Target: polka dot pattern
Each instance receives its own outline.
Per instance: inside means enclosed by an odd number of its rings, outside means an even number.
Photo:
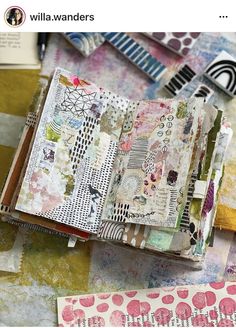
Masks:
[[[220,302],[219,306],[221,313],[225,314],[226,315],[231,315],[235,313],[236,311],[236,301],[231,298],[223,298]]]
[[[234,324],[232,320],[225,318],[224,318],[220,320],[217,326],[220,327],[234,327]]]
[[[111,313],[110,319],[109,322],[110,320],[110,325],[112,325],[114,327],[124,327],[126,323],[126,317],[124,313],[122,311],[116,310]]]
[[[127,311],[129,315],[130,313],[130,315],[135,317],[140,316],[140,301],[138,300],[133,300],[129,302],[127,306]]]
[[[105,322],[104,318],[103,318],[99,316],[94,316],[88,319],[88,326],[91,327],[103,327],[105,326]]]
[[[158,298],[160,294],[161,293],[148,293],[147,296],[148,298],[153,299]]]
[[[123,302],[123,296],[118,294],[116,294],[112,296],[112,300],[113,304],[118,305],[116,306],[120,306]]]
[[[125,292],[125,295],[129,297],[134,297],[137,293],[137,291],[131,291],[129,292]]]
[[[186,56],[194,45],[200,35],[200,33],[196,32],[189,32],[191,33],[185,32],[149,32],[145,34],[154,40],[160,43],[174,52],[182,56]]]
[[[226,289],[228,294],[232,295],[236,295],[236,285],[230,285],[232,286],[228,286]]]
[[[162,298],[162,302],[165,304],[172,304],[174,301],[174,297],[171,295],[167,295]]]
[[[208,284],[214,289],[219,290],[217,289],[221,289],[225,286],[225,282],[216,282]]]
[[[210,310],[209,313],[211,319],[213,319],[213,320],[218,318],[218,314],[217,311],[213,310]]]
[[[62,317],[65,322],[69,322],[74,320],[74,316],[73,307],[72,305],[66,305],[63,310],[62,313]]]
[[[161,325],[164,325],[169,323],[171,319],[172,316],[171,311],[166,308],[159,308],[155,311],[154,316],[154,317],[157,323]]]
[[[105,293],[101,294],[98,294],[97,297],[101,299],[105,299],[109,298],[111,294]]]
[[[97,311],[100,312],[107,312],[108,308],[109,310],[109,305],[106,303],[102,303],[97,306]]]
[[[94,303],[95,297],[93,296],[84,296],[86,297],[81,297],[79,300],[80,304],[85,307],[91,307]]]
[[[177,304],[175,311],[178,318],[182,320],[186,320],[190,318],[192,313],[192,309],[191,309],[190,305],[184,302],[181,302]]]
[[[80,323],[85,319],[85,313],[84,311],[80,309],[76,309],[75,311],[74,309],[74,314],[75,320],[79,321],[77,322]]]
[[[232,319],[236,314],[236,302],[235,297],[236,287],[236,283],[230,282],[218,282],[206,285],[198,286],[168,287],[159,289],[140,290],[135,290],[123,292],[105,293],[90,295],[67,297],[63,298],[63,306],[59,306],[59,326],[81,326],[85,325],[91,327],[109,326],[116,327],[135,327],[168,326],[172,325],[176,326],[180,323],[186,325],[210,327],[231,327],[236,326]]]
[[[185,299],[188,297],[188,293],[189,294],[187,289],[182,289],[184,290],[177,290],[177,294],[180,298]]]

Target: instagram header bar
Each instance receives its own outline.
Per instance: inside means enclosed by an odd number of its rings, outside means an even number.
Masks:
[[[68,2],[58,2],[55,6],[55,2],[49,1],[45,3],[26,0],[13,3],[8,0],[1,0],[0,7],[0,32],[26,31],[33,32],[52,32],[75,31],[87,32],[98,31],[128,31],[132,32],[143,31],[187,31],[232,32],[236,30],[236,23],[234,5],[234,1],[228,0],[222,1],[200,0],[196,1],[186,0],[158,0],[139,1],[131,0],[108,1],[106,0],[93,0],[79,1],[71,0]]]

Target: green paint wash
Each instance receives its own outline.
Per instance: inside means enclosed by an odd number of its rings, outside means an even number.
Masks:
[[[67,248],[68,239],[57,236],[51,235],[44,233],[34,232],[29,235],[29,239],[24,248],[24,257],[22,265],[22,270],[19,276],[19,285],[31,285],[34,281],[40,285],[46,285],[55,288],[61,288],[65,289],[87,291],[88,287],[88,280],[90,264],[90,242],[86,243],[78,242],[74,248]]]

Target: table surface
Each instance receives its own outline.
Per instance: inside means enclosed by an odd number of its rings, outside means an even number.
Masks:
[[[134,249],[121,247],[110,243],[91,241],[87,243],[77,243],[76,247],[72,249],[67,248],[67,239],[60,237],[38,232],[19,231],[14,227],[5,223],[0,223],[0,265],[3,251],[10,250],[17,235],[23,236],[24,242],[24,252],[21,269],[19,273],[0,272],[0,326],[53,326],[57,324],[56,313],[56,297],[93,292],[123,290],[127,289],[203,283],[224,280],[236,280],[236,236],[233,232],[217,230],[215,234],[214,246],[209,249],[201,270],[196,270],[181,263],[175,263],[152,254],[148,255]],[[48,77],[57,66],[67,69],[82,77],[123,96],[133,99],[152,99],[166,96],[161,89],[164,83],[174,74],[181,63],[187,63],[200,74],[211,60],[223,49],[236,56],[236,33],[203,33],[190,54],[184,59],[178,57],[141,34],[133,33],[133,37],[137,40],[157,58],[168,67],[168,71],[159,82],[154,83],[108,44],[104,44],[93,54],[88,58],[84,58],[59,34],[52,34],[50,38],[45,59],[42,68],[41,75]],[[19,133],[23,126],[26,109],[22,107],[22,112],[0,113],[0,133],[0,143],[5,150],[9,157],[5,156],[4,165],[9,165],[13,151],[17,144]],[[227,155],[226,175],[220,200],[222,204],[236,209],[236,189],[236,184],[232,185],[232,179],[236,179],[236,174],[232,173],[236,163],[236,133]],[[230,100],[220,92],[218,98],[213,100],[225,110],[225,114],[232,123],[232,129],[236,131],[236,100]],[[183,96],[189,96],[200,81],[208,84],[207,80],[200,76],[184,90]],[[29,79],[35,84],[35,74],[24,71],[19,71],[16,78]],[[11,92],[22,94],[28,91],[22,89],[25,84],[23,82],[13,87]],[[9,89],[9,84],[4,84],[5,73],[0,72],[0,85]],[[6,133],[4,129],[6,122],[11,122],[11,130]]]

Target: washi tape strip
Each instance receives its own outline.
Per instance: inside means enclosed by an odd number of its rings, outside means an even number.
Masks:
[[[99,47],[103,44],[105,40],[101,33],[95,32],[89,32],[91,33],[83,32],[65,32],[67,33],[63,33],[64,37],[84,56],[86,57],[90,55]]]
[[[190,51],[196,42],[199,36],[200,36],[200,32],[146,32],[148,33],[144,33],[144,34],[167,48],[172,51],[181,56],[186,56]]]
[[[233,57],[225,51],[222,51],[210,64],[206,69],[205,74],[205,76],[225,92],[232,97],[236,97],[236,61],[234,57]]]
[[[153,80],[155,81],[159,80],[166,70],[166,67],[160,62],[141,46],[133,39],[128,35],[124,33],[111,32],[101,33],[107,41],[111,44],[141,70],[146,74]]]
[[[171,79],[168,84],[165,85],[165,90],[173,96],[175,96],[179,94],[182,90],[182,89],[186,87],[187,84],[191,82],[196,75],[196,74],[188,65],[184,65]]]
[[[211,97],[214,93],[214,92],[211,88],[204,84],[200,84],[197,88],[192,95],[192,97],[204,98],[204,102],[208,102]]]

